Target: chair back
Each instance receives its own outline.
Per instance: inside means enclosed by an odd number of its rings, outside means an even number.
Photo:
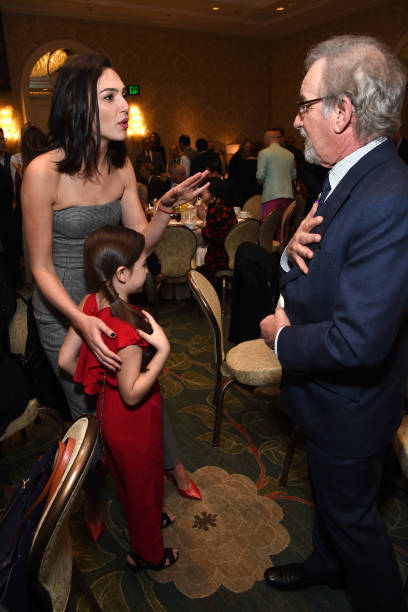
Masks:
[[[76,420],[65,434],[63,441],[73,437],[75,443],[71,456],[59,483],[42,516],[34,536],[29,558],[28,572],[31,589],[38,595],[43,604],[43,609],[61,611],[65,610],[71,588],[72,570],[72,548],[68,525],[69,515],[86,474],[89,469],[96,446],[98,434],[98,422],[95,416],[87,415]]]
[[[27,338],[27,303],[20,297],[17,302],[17,307],[9,327],[10,349],[12,353],[24,355],[25,353]]]
[[[224,360],[223,330],[222,325],[221,305],[216,290],[207,278],[202,274],[196,270],[190,270],[188,273],[188,282],[193,294],[197,300],[202,310],[209,321],[214,341],[215,362],[218,370],[220,368]]]
[[[298,194],[295,197],[296,204],[294,216],[293,221],[293,227],[296,232],[297,229],[304,217],[304,211],[306,203],[305,200],[302,195]]]
[[[263,248],[269,252],[272,252],[273,248],[273,240],[276,233],[278,229],[281,218],[281,209],[276,209],[268,214],[262,221],[260,226],[259,237],[259,243]]]
[[[236,252],[240,244],[244,242],[251,242],[258,243],[259,229],[260,225],[258,220],[254,219],[248,219],[234,225],[225,237],[224,246],[229,258],[228,267],[230,270],[234,270],[235,256]]]
[[[281,246],[282,250],[285,249],[291,237],[292,233],[293,218],[294,218],[296,206],[296,201],[294,200],[288,207],[285,211],[282,217],[281,234]]]
[[[191,268],[191,262],[197,247],[197,239],[195,233],[185,226],[170,226],[165,229],[162,237],[156,247],[155,251],[161,263],[161,271],[164,276],[170,278],[184,277]]]
[[[254,218],[260,220],[262,215],[262,196],[259,194],[255,194],[257,195],[252,196],[244,203],[243,208],[244,211],[248,211]]]

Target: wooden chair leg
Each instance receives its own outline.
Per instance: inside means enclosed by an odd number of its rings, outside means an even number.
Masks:
[[[288,475],[293,456],[294,451],[296,443],[296,440],[299,430],[298,426],[295,425],[290,433],[288,445],[285,456],[280,476],[279,475],[278,483],[280,487],[285,487],[287,483]]]
[[[233,378],[229,378],[222,386],[220,390],[216,399],[215,410],[216,408],[213,436],[213,447],[219,447],[219,442],[222,421],[224,397],[225,393],[229,387],[236,380]]]
[[[225,310],[226,290],[226,281],[227,283],[226,277],[223,277],[222,280],[222,296],[221,313],[223,317],[225,314]]]
[[[82,574],[74,561],[73,560],[72,576],[89,605],[89,612],[103,612],[99,605],[93,593],[87,583],[84,579]]]

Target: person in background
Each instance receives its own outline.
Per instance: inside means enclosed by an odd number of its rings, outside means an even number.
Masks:
[[[253,143],[247,155],[241,157],[238,162],[238,167],[237,178],[235,179],[240,194],[241,200],[243,204],[251,197],[262,193],[262,189],[258,182],[256,177],[258,158],[258,154],[263,145],[260,143]]]
[[[221,169],[221,165],[219,155],[216,153],[208,151],[207,146],[207,141],[203,138],[199,138],[196,142],[196,147],[198,154],[191,162],[190,174],[192,175],[198,172],[203,172],[209,162],[217,160]]]
[[[284,304],[261,322],[262,335],[269,346],[273,347],[282,366],[282,386],[286,412],[304,434],[315,508],[312,552],[303,563],[276,565],[266,570],[265,579],[270,586],[286,590],[295,590],[324,584],[346,588],[355,611],[407,612],[407,603],[393,547],[377,505],[385,451],[391,443],[405,413],[404,396],[408,372],[408,287],[405,263],[408,259],[408,168],[398,156],[392,139],[399,126],[407,80],[405,67],[387,47],[372,37],[345,35],[325,40],[309,50],[305,65],[307,71],[301,86],[299,108],[293,125],[305,138],[305,157],[308,162],[320,164],[330,169],[320,197],[291,240],[282,261],[285,271],[281,285]]]
[[[164,173],[166,165],[163,161],[163,158],[161,153],[152,149],[152,145],[150,137],[145,137],[142,142],[142,152],[136,156],[135,161],[135,170],[138,180],[140,180],[140,166],[144,163],[151,163],[152,165],[153,174],[156,175]]]
[[[19,266],[19,257],[21,250],[21,239],[19,239],[18,218],[13,206],[14,200],[14,182],[12,170],[15,174],[15,169],[11,164],[11,155],[6,149],[7,139],[2,128],[0,126],[0,264],[2,267],[2,277],[5,281],[9,289],[13,291],[20,285],[21,281]]]
[[[283,146],[288,150],[293,153],[295,160],[296,168],[298,172],[302,166],[304,162],[304,155],[300,149],[296,145],[296,139],[292,136],[286,136]],[[284,138],[285,136],[284,131],[282,130]]]
[[[239,178],[240,168],[240,161],[249,155],[251,151],[252,143],[248,138],[242,142],[238,150],[232,156],[228,168],[228,177],[238,183]]]
[[[179,138],[179,146],[181,153],[180,162],[185,169],[186,177],[190,177],[191,164],[192,160],[199,154],[191,147],[191,140],[189,135],[183,134]]]
[[[209,161],[206,165],[206,169],[208,172],[207,179],[215,178],[223,181],[224,189],[225,194],[224,203],[232,207],[236,206],[241,207],[242,203],[242,199],[236,184],[232,179],[223,177],[220,163],[218,159],[214,159]]]
[[[156,132],[151,132],[150,137],[152,147],[152,151],[155,151],[160,153],[162,157],[164,167],[165,169],[167,163],[165,150],[161,143],[160,137],[158,133]]]
[[[296,171],[294,155],[283,147],[284,141],[283,130],[278,127],[265,132],[264,137],[264,143],[266,148],[259,152],[258,157],[256,178],[262,187],[262,219],[274,210],[280,209],[283,213],[293,200],[293,182],[296,178]],[[277,240],[280,240],[280,227],[276,235]]]
[[[204,221],[204,226],[202,230],[202,236],[204,243],[208,246],[204,265],[200,270],[213,284],[215,281],[215,274],[217,270],[228,267],[228,256],[224,247],[224,241],[226,236],[231,229],[237,222],[236,216],[233,208],[227,200],[228,196],[225,186],[225,182],[218,178],[213,178],[209,180],[209,185],[202,193],[200,202],[197,206],[197,216]]]
[[[169,158],[169,160],[167,164],[167,171],[170,175],[170,171],[173,165],[178,164],[180,164],[180,151],[177,145],[178,144],[170,144],[168,148]]]

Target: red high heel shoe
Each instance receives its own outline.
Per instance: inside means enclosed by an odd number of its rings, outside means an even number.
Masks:
[[[201,500],[202,498],[201,494],[199,490],[191,478],[190,481],[190,487],[187,489],[180,489],[177,484],[177,482],[175,478],[171,472],[167,471],[166,476],[170,482],[172,482],[177,489],[180,495],[189,499],[197,500]]]
[[[100,538],[105,526],[104,520],[103,518],[96,524],[88,522],[86,519],[84,521],[85,527],[87,531],[90,538],[96,543]]]

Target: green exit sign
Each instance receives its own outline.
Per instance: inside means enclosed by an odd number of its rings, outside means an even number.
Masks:
[[[134,84],[132,85],[127,85],[128,95],[140,95],[140,85]]]

